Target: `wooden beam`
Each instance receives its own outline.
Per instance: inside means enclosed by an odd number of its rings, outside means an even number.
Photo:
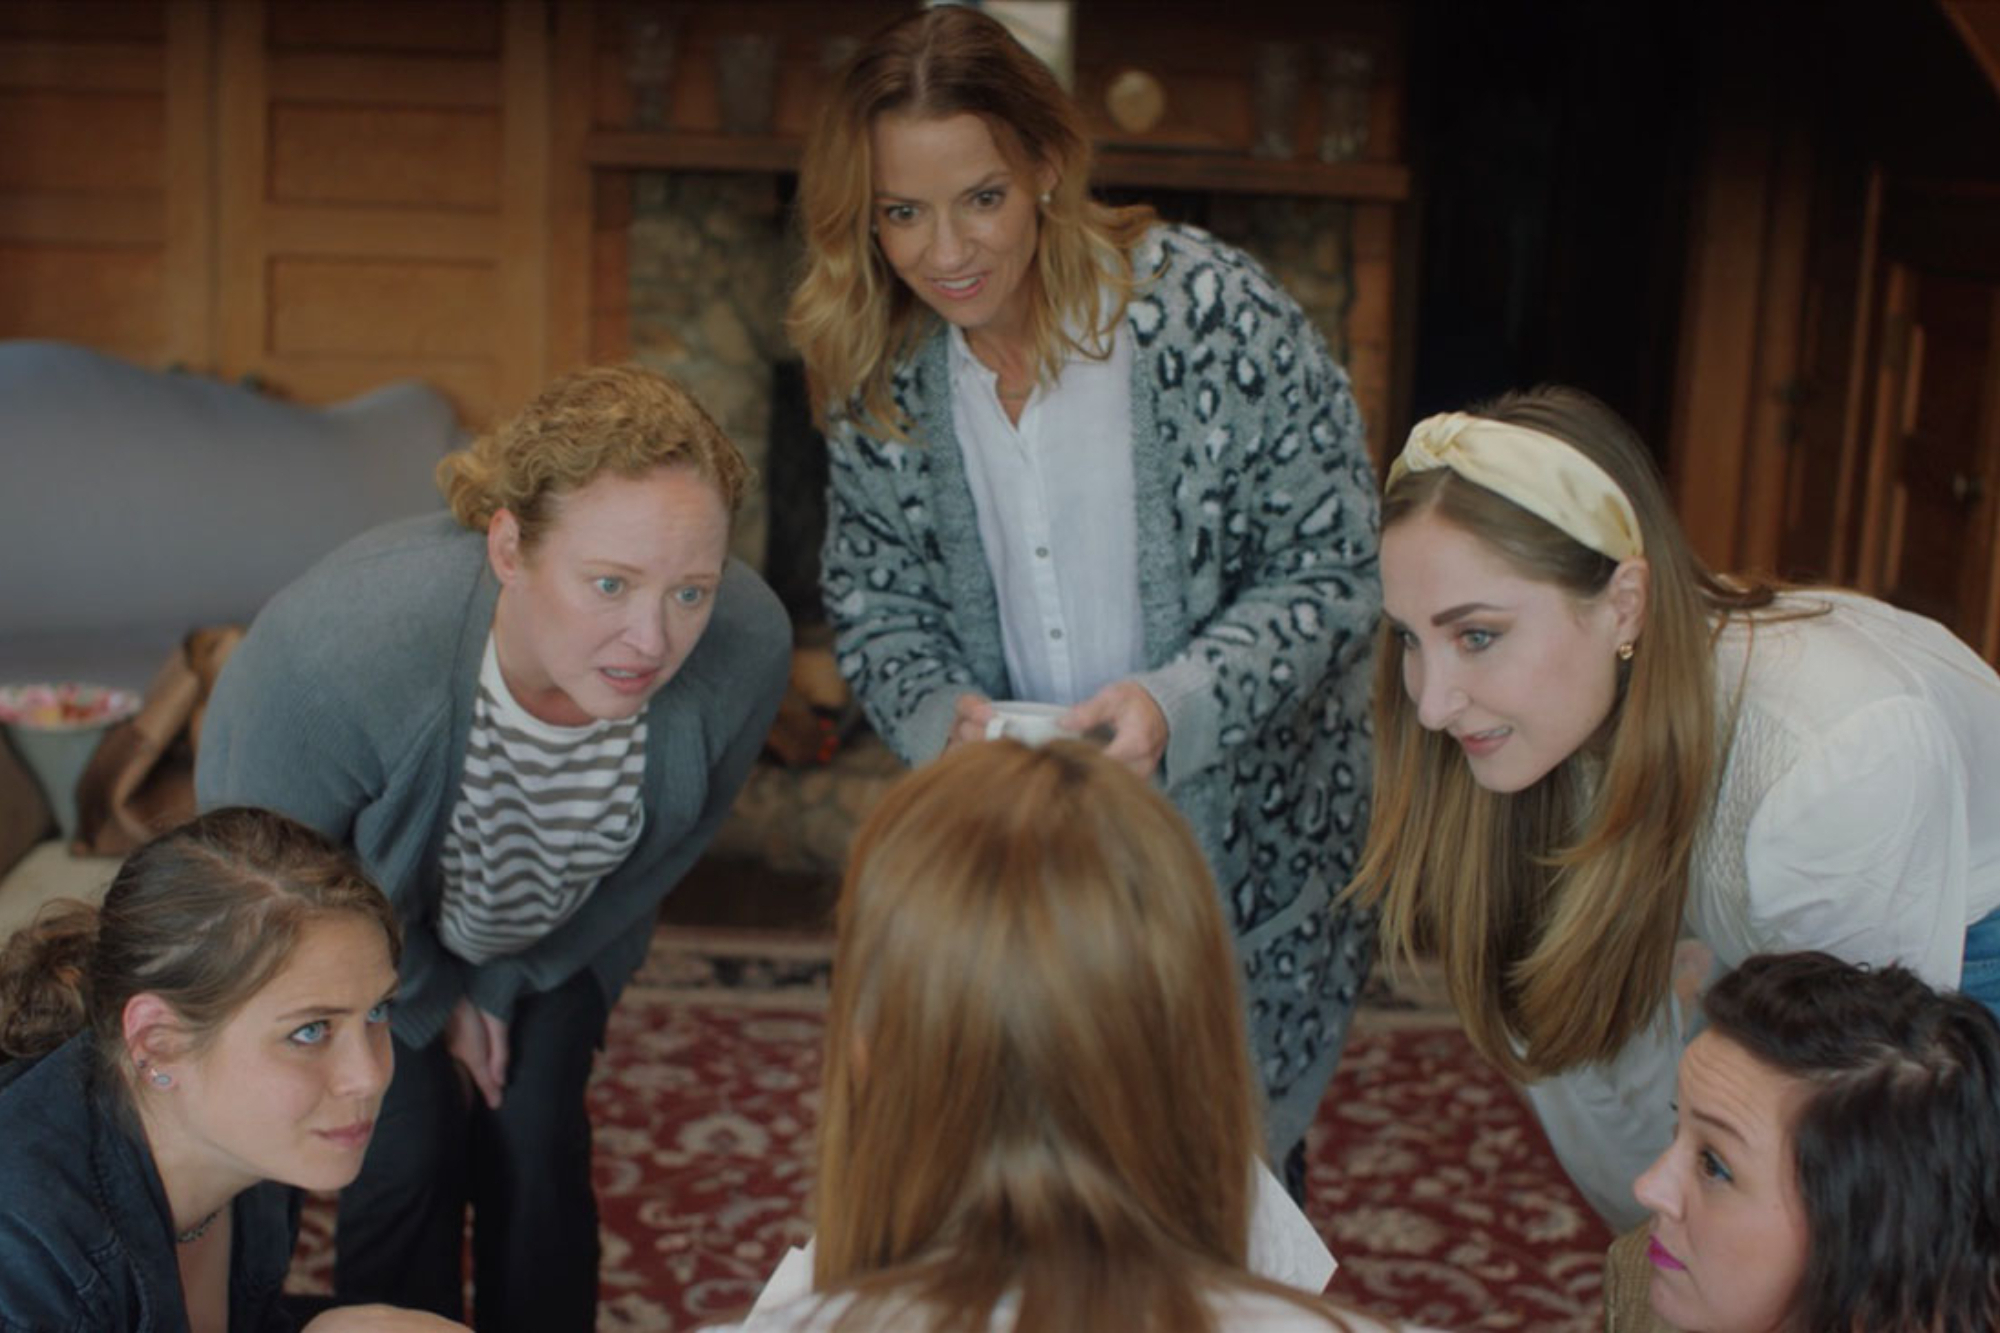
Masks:
[[[217,187],[215,125],[216,0],[187,0],[168,6],[165,57],[165,119],[164,262],[163,285],[165,357],[167,361],[208,372],[216,366],[218,346],[216,261]]]

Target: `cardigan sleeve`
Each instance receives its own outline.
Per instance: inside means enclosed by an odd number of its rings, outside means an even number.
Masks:
[[[1379,513],[1375,481],[1348,381],[1297,304],[1248,257],[1218,246],[1168,268],[1160,329],[1148,351],[1154,428],[1177,461],[1173,507],[1181,522],[1179,559],[1192,582],[1214,579],[1225,589],[1221,601],[1174,658],[1137,678],[1160,704],[1170,726],[1164,770],[1170,785],[1213,766],[1308,699],[1330,673],[1367,672],[1381,601],[1377,556]]]
[[[256,625],[231,654],[215,686],[205,714],[196,759],[196,795],[201,810],[233,805],[261,806],[277,810],[345,845],[351,845],[354,818],[381,790],[384,780],[378,756],[352,711],[344,707],[320,672],[325,660],[306,650],[269,616]]]
[[[367,674],[355,668],[352,646],[319,641],[318,599],[286,599],[267,608],[228,659],[209,702],[196,759],[196,793],[199,809],[243,804],[274,809],[357,851],[398,914],[404,933],[397,1035],[418,1046],[429,1042],[464,989],[463,965],[438,942],[411,877],[373,856],[356,824],[372,813],[392,824],[408,824],[404,815],[383,810],[401,803],[391,794],[417,785],[407,770],[449,734],[450,695],[443,688],[389,725],[349,692]],[[397,842],[421,842],[428,830],[411,828]],[[382,734],[396,735],[396,752],[383,754]]]
[[[925,465],[918,447],[878,442],[845,422],[829,438],[828,528],[822,555],[823,594],[842,674],[850,681],[874,728],[905,761],[917,765],[935,757],[945,747],[959,694],[984,691],[955,632],[950,590],[940,585],[938,539],[921,484],[911,482]]]

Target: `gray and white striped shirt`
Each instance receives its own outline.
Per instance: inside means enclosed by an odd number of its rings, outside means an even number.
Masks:
[[[448,951],[474,965],[525,950],[554,930],[579,909],[601,879],[622,864],[640,838],[645,816],[640,797],[645,767],[647,727],[644,715],[577,726],[555,726],[531,716],[512,696],[501,676],[495,646],[488,637],[467,745],[459,800],[453,809],[442,852],[443,892],[436,929]]]

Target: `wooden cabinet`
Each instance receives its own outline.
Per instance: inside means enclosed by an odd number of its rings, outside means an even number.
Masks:
[[[1996,494],[2000,492],[2000,251],[2000,189],[1891,188],[1887,191],[1871,343],[1867,448],[1859,462],[1864,509],[1854,581],[1867,590],[1944,622],[1991,659],[2000,660],[2000,542],[1996,542]]]
[[[1984,655],[2000,664],[2000,216],[2000,84],[1988,80],[1987,47],[1928,7],[1881,6],[1837,15],[1796,63],[1748,42],[1714,50],[1721,76],[1708,80],[1706,151],[1699,172],[1671,462],[1682,519],[1697,550],[1713,567],[1848,585],[1940,620]]]
[[[791,172],[835,55],[911,6],[908,0],[145,0],[0,0],[0,337],[53,337],[89,344],[145,363],[255,381],[304,402],[342,398],[401,376],[421,377],[445,391],[474,428],[519,405],[555,372],[628,353],[625,238],[636,170]],[[1402,115],[1404,6],[1389,0],[1349,0],[1309,11],[1270,0],[1246,0],[1228,13],[1188,0],[1091,0],[1076,7],[1075,85],[1101,149],[1098,183],[1156,190],[1330,198],[1352,202],[1352,290],[1342,318],[1357,390],[1378,433],[1389,419],[1400,208],[1410,189]],[[1367,145],[1357,160],[1327,164],[1316,159],[1321,101],[1313,60],[1329,40],[1365,47],[1373,61]],[[772,38],[776,72],[768,131],[729,134],[721,113],[717,51],[743,32]],[[1304,64],[1289,159],[1250,154],[1255,53],[1279,40]],[[1151,130],[1120,132],[1103,106],[1109,80],[1137,67],[1160,78],[1168,110]],[[657,115],[637,114],[633,46],[645,24],[672,33]]]
[[[527,398],[544,377],[547,270],[547,12],[542,4],[477,0],[359,5],[318,0],[263,4],[233,2],[218,5],[218,356],[225,374],[252,373],[288,395],[318,401],[362,391],[394,375],[416,375],[447,392],[468,422],[483,423]]]
[[[402,376],[421,377],[450,395],[467,424],[479,426],[528,397],[560,359],[551,349],[548,290],[554,259],[549,159],[549,7],[538,0],[140,0],[65,4],[0,2],[0,336],[48,336],[86,343],[144,362],[261,381],[273,392],[309,402],[342,398]]]
[[[97,4],[0,3],[0,337],[48,337],[90,344],[149,364],[209,365],[212,352],[212,144],[208,131],[211,70],[206,11],[149,0],[108,0]]]

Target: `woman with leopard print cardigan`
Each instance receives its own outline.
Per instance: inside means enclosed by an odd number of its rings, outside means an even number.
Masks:
[[[1109,733],[1106,751],[1159,782],[1194,827],[1224,895],[1242,964],[1254,1054],[1268,1097],[1266,1135],[1296,1194],[1303,1188],[1300,1144],[1333,1069],[1373,954],[1373,918],[1332,902],[1354,866],[1367,825],[1369,654],[1379,603],[1376,490],[1346,378],[1298,307],[1252,259],[1193,228],[1160,225],[1149,208],[1111,209],[1088,198],[1089,147],[1076,109],[1045,69],[993,20],[966,7],[913,13],[873,38],[841,71],[800,170],[809,261],[787,323],[806,363],[832,458],[823,587],[841,666],[880,734],[911,764],[984,734],[992,698],[1071,704],[1064,726]]]

